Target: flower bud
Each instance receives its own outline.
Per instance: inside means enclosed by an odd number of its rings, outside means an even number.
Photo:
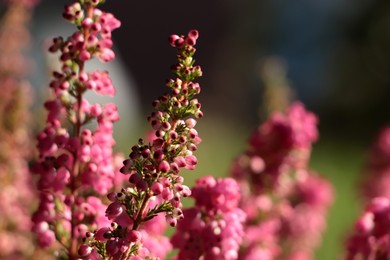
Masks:
[[[160,172],[165,173],[169,171],[170,167],[169,163],[166,161],[161,161],[159,165],[158,169]]]
[[[91,247],[87,245],[83,244],[79,247],[78,252],[78,254],[82,257],[86,257],[90,255],[92,252],[92,247]]]
[[[118,202],[112,202],[107,208],[105,212],[105,216],[110,220],[112,220],[119,216],[123,212],[123,208],[121,204]]]
[[[142,236],[141,232],[136,230],[129,230],[126,232],[126,236],[129,241],[133,243],[141,240]]]
[[[159,182],[154,182],[151,187],[151,191],[152,191],[154,195],[157,195],[161,194],[161,193],[163,189],[163,185]]]
[[[177,47],[176,42],[179,38],[180,39],[181,38],[177,35],[171,35],[169,38],[169,44],[173,47]]]

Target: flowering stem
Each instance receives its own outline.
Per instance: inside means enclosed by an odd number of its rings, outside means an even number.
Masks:
[[[94,236],[82,247],[89,250],[94,247],[100,255],[117,257],[118,252],[122,252],[124,244],[127,248],[124,253],[119,253],[119,259],[126,260],[139,254],[149,254],[148,250],[154,250],[142,245],[142,233],[138,230],[145,227],[141,224],[154,218],[161,213],[165,213],[165,220],[172,226],[177,226],[177,221],[183,219],[181,198],[190,196],[191,190],[183,184],[184,178],[179,175],[181,167],[192,171],[198,162],[194,154],[201,139],[195,129],[196,119],[202,117],[201,105],[198,100],[194,97],[200,93],[200,85],[193,80],[203,75],[200,66],[195,66],[193,56],[196,50],[194,46],[199,33],[195,30],[191,30],[187,36],[172,35],[169,39],[171,46],[177,49],[179,63],[172,67],[173,72],[178,78],[168,80],[166,86],[172,90],[170,94],[166,93],[153,102],[153,107],[157,110],[147,117],[154,131],[147,144],[140,138],[137,144],[132,147],[129,158],[124,161],[120,173],[129,174],[130,187],[124,188],[118,193],[111,193],[107,196],[112,203],[107,207],[106,214],[107,218],[116,222],[109,228],[102,228],[96,231]],[[122,221],[122,216],[132,220],[131,225]],[[105,242],[105,248],[102,247],[102,241]],[[137,250],[143,249],[141,253]]]
[[[99,225],[98,216],[100,211],[96,208],[103,204],[99,196],[104,194],[113,186],[115,169],[113,169],[112,147],[114,143],[112,137],[112,124],[119,119],[116,107],[112,102],[105,105],[95,104],[91,105],[83,96],[86,91],[91,90],[102,95],[114,96],[115,90],[107,71],[96,71],[88,73],[83,70],[87,61],[96,57],[107,63],[116,57],[112,49],[111,31],[119,27],[121,23],[111,14],[95,8],[104,1],[80,0],[66,7],[62,17],[77,26],[77,31],[64,40],[61,36],[54,39],[48,51],[53,52],[60,51],[61,71],[53,71],[53,78],[49,86],[54,90],[55,98],[44,103],[48,113],[45,129],[38,135],[39,160],[32,169],[34,173],[39,173],[38,188],[41,192],[41,201],[37,211],[33,214],[34,232],[38,234],[39,242],[42,247],[48,247],[57,239],[67,248],[68,259],[79,259],[79,244],[82,234],[88,225],[93,226]],[[97,120],[96,130],[84,129],[84,125],[92,120]],[[71,133],[62,124],[66,117],[73,128]]]
[[[78,259],[78,254],[77,252],[78,248],[78,241],[77,237],[75,233],[76,227],[77,224],[73,214],[77,206],[72,205],[71,210],[71,233],[69,249],[68,253],[69,255],[69,259]],[[77,196],[77,179],[79,174],[80,168],[80,163],[77,155],[77,151],[75,151],[74,156],[74,161],[72,170],[71,175],[71,196],[75,199]],[[81,91],[78,91],[77,96],[77,113],[75,127],[75,137],[80,140],[81,126],[82,126],[81,117],[82,94]]]
[[[149,200],[152,196],[151,194],[147,193],[144,198],[142,202],[141,206],[137,214],[133,225],[132,230],[138,230],[143,221],[143,216]],[[129,245],[128,250],[124,253],[120,259],[120,260],[124,260],[128,259],[132,250],[131,251],[133,243],[134,242],[130,242]]]
[[[71,234],[69,252],[69,259],[78,259],[78,239],[75,233],[77,224],[73,214],[76,209],[75,205],[72,205],[71,210]],[[77,97],[76,95],[77,103],[77,112],[75,126],[75,137],[81,141],[81,129],[83,124],[82,119],[82,109],[83,91],[81,87],[77,86]],[[73,198],[77,198],[77,180],[79,175],[80,169],[80,162],[76,151],[74,155],[75,160],[74,161],[71,177],[71,194]],[[90,5],[86,7],[86,18],[92,19],[93,15],[93,6]],[[85,62],[80,60],[78,63],[78,77],[84,72],[84,68]],[[84,39],[88,39],[89,35],[89,30],[83,30]],[[87,46],[84,40],[83,47],[84,48]]]
[[[140,208],[137,215],[134,223],[133,226],[132,230],[138,230],[138,229],[141,224],[143,220],[144,210],[145,212],[146,207],[151,196],[150,194],[147,194],[143,200]]]

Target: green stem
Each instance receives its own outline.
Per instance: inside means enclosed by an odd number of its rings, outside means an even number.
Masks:
[[[143,216],[149,200],[152,196],[148,193],[147,193],[144,198],[141,205],[140,209],[139,209],[133,224],[132,230],[138,230],[143,221]],[[128,250],[121,256],[120,260],[127,260],[130,256],[132,245],[130,242]]]
[[[74,213],[77,207],[73,204],[71,208],[71,232],[69,248],[68,252],[69,258],[71,260],[79,259],[78,252],[78,238],[75,233],[76,227],[79,223],[73,217]],[[76,98],[77,106],[76,121],[74,131],[74,136],[80,140],[81,138],[81,129],[83,124],[82,119],[82,109],[81,109],[83,97],[82,98],[83,89],[77,85],[76,91],[77,95]],[[80,171],[80,163],[77,151],[73,154],[74,158],[73,168],[71,174],[70,186],[72,198],[76,198],[78,195],[78,179]],[[80,61],[78,64],[79,68],[78,72],[79,76],[84,70],[84,62]],[[87,17],[92,18],[93,14],[93,7],[89,6],[87,8]],[[84,39],[87,39],[90,33],[86,30],[84,33]]]

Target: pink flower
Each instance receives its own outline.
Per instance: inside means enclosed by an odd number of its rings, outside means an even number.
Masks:
[[[142,234],[142,239],[143,247],[149,250],[148,256],[158,257],[160,259],[166,259],[166,257],[171,250],[172,250],[172,246],[170,242],[169,238],[162,234],[155,234],[151,233],[146,230],[141,230]],[[164,219],[162,220],[166,223]]]
[[[89,256],[92,252],[93,248],[89,246],[83,244],[83,246],[82,244],[78,250],[78,252],[81,257],[85,257]]]
[[[390,198],[390,194],[389,190],[390,184],[390,165],[389,161],[390,151],[390,127],[387,126],[380,131],[374,142],[371,146],[365,167],[364,168],[365,175],[362,179],[361,184],[361,192],[365,199],[369,200],[375,197],[385,197]]]
[[[48,247],[56,240],[54,232],[50,230],[46,230],[46,231],[41,232],[37,234],[38,242],[41,247],[46,248]]]
[[[178,223],[177,231],[173,236],[171,240],[174,247],[179,249],[177,259],[196,259],[203,257],[206,259],[238,259],[238,251],[243,235],[243,223],[245,220],[245,214],[241,209],[237,208],[239,197],[239,188],[236,182],[232,178],[219,179],[215,180],[212,176],[206,176],[198,180],[193,190],[193,195],[196,201],[194,208],[184,210],[184,220]]]
[[[195,198],[197,207],[204,207],[208,210],[219,210],[226,211],[237,207],[240,199],[239,187],[237,183],[234,179],[230,178],[226,178],[220,179],[215,180],[212,176],[206,176],[197,180],[196,185],[192,190],[192,196]]]
[[[119,216],[123,211],[122,205],[118,202],[113,202],[107,207],[106,212],[106,217],[110,220],[112,220]]]
[[[362,258],[366,259],[370,258],[374,259],[385,258],[390,258],[389,247],[390,215],[390,204],[388,198],[382,197],[377,197],[372,200],[371,204],[367,207],[365,211],[358,219],[355,224],[355,229],[353,234],[349,238],[346,244],[347,254],[345,259],[353,259]]]
[[[94,90],[98,93],[102,95],[114,96],[115,94],[115,89],[110,78],[109,78],[107,70],[102,72],[100,71],[94,71],[88,75],[88,79],[86,84],[88,88]],[[110,51],[112,52],[111,56],[114,56],[110,59],[112,59],[115,57],[111,49]]]

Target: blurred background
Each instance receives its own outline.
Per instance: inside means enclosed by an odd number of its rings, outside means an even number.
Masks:
[[[116,101],[122,121],[116,126],[117,149],[126,153],[148,127],[145,117],[152,111],[151,102],[165,91],[165,80],[171,77],[170,66],[175,63],[175,50],[168,45],[168,35],[186,33],[191,29],[198,29],[200,33],[197,48],[196,60],[202,67],[204,75],[199,81],[202,87],[201,100],[205,116],[198,125],[203,141],[199,149],[199,167],[196,172],[188,174],[189,183],[201,175],[208,174],[223,176],[228,174],[231,160],[244,149],[247,138],[251,132],[265,117],[270,110],[283,108],[288,99],[300,100],[320,118],[320,141],[314,146],[311,167],[331,180],[336,190],[336,200],[329,217],[328,230],[324,237],[323,246],[317,251],[316,259],[338,259],[342,255],[345,236],[351,228],[361,206],[356,187],[366,155],[366,150],[380,128],[390,123],[389,105],[390,91],[390,2],[386,0],[326,0],[299,0],[293,1],[271,0],[251,0],[233,1],[229,0],[167,1],[120,1],[110,0],[102,7],[122,21],[122,27],[113,33],[118,60],[108,68],[118,89]],[[32,28],[35,44],[33,53],[38,68],[33,74],[33,84],[37,89],[37,107],[49,75],[41,75],[51,59],[44,54],[45,41],[59,34],[63,35],[63,28],[73,30],[61,17],[63,6],[71,1],[59,0],[42,0],[35,13]]]

